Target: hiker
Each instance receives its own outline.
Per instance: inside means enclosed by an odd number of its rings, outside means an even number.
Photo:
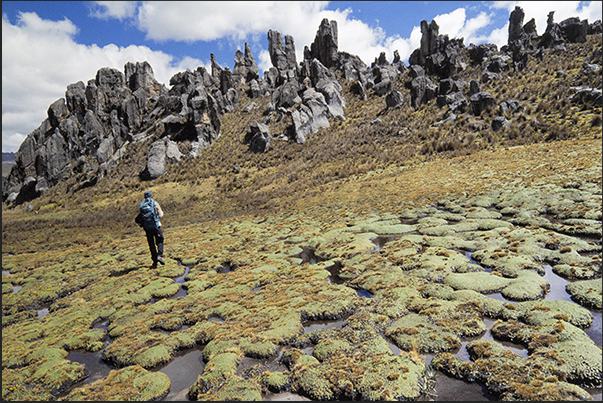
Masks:
[[[137,221],[141,227],[145,230],[146,235],[153,262],[152,268],[156,268],[158,262],[164,265],[163,254],[164,237],[162,232],[160,218],[163,217],[163,212],[158,202],[152,199],[152,192],[148,190],[144,192],[145,199],[139,203],[139,216]]]

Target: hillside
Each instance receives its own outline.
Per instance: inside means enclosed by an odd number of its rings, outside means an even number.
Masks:
[[[138,141],[124,142],[120,162],[88,182],[98,171],[75,170],[32,198],[2,204],[3,400],[307,400],[488,400],[600,400],[603,371],[601,360],[601,298],[602,221],[601,32],[558,47],[534,48],[525,59],[511,59],[512,50],[496,50],[480,61],[473,61],[474,48],[451,45],[468,64],[449,80],[427,70],[425,77],[436,84],[437,94],[421,103],[415,91],[417,68],[396,65],[388,91],[381,93],[378,84],[359,92],[361,79],[345,79],[346,70],[330,67],[329,83],[341,83],[343,117],[334,113],[326,124],[300,139],[295,117],[320,81],[309,75],[311,85],[286,113],[270,107],[279,86],[257,97],[248,91],[248,82],[233,84],[239,98],[219,113],[219,136],[198,150],[187,128],[172,134],[183,158],[166,164],[163,174],[149,178],[149,151],[170,129],[152,113],[163,100],[150,96]],[[165,265],[153,269],[144,233],[133,221],[144,190],[150,189],[164,211]],[[258,153],[245,135],[254,122],[266,122],[271,141]],[[439,95],[448,84],[460,87],[458,93],[467,95],[467,107],[456,109]],[[495,102],[476,113],[469,98],[478,93],[489,93]],[[394,63],[379,64],[378,58],[368,71],[392,72]],[[403,101],[394,106],[385,99],[397,92]],[[166,105],[161,120],[178,116]],[[599,99],[575,95],[586,89]],[[494,77],[491,63],[502,63]],[[12,178],[13,187],[27,169]]]

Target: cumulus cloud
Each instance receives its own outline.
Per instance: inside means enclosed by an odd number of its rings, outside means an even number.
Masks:
[[[91,3],[91,16],[101,19],[108,19],[115,18],[121,21],[134,17],[137,7],[137,1],[97,1]]]
[[[122,71],[126,62],[147,61],[151,64],[156,78],[159,82],[168,83],[171,76],[177,72],[188,68],[193,69],[204,64],[199,60],[187,57],[174,65],[173,56],[141,46],[131,45],[125,48],[112,45],[103,47],[78,44],[74,39],[77,29],[67,18],[60,21],[43,20],[36,13],[22,13],[18,15],[16,24],[12,25],[5,14],[2,19],[2,151],[16,151],[19,145],[26,135],[35,129],[47,116],[47,109],[51,103],[64,96],[67,85],[81,81],[85,82],[95,77],[97,71],[102,67],[111,67]]]

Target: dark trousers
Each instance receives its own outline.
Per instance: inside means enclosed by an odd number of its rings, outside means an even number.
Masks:
[[[160,227],[156,229],[145,230],[148,243],[152,258],[153,262],[156,263],[157,261],[157,257],[163,257],[163,249],[164,239],[162,231]]]

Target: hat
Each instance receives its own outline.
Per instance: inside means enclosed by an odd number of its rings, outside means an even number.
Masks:
[[[144,192],[144,197],[147,198],[151,198],[152,196],[152,195],[151,191],[148,190]]]

